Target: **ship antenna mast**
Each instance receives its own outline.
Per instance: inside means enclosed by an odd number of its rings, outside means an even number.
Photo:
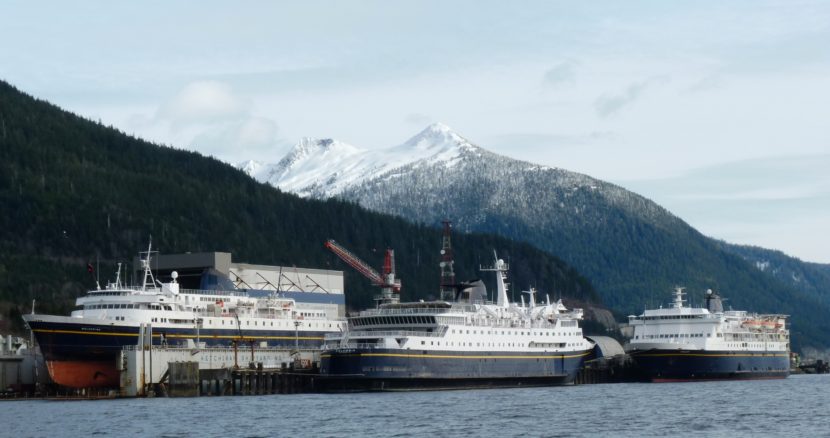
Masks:
[[[151,268],[152,238],[150,235],[148,247],[145,258],[141,259],[141,264],[144,271],[142,287],[142,290],[146,290],[148,283],[154,287],[155,287],[155,280],[152,273]]]
[[[115,288],[117,289],[121,287],[120,274],[122,263],[120,262],[117,263],[118,268],[117,269],[117,273],[115,283]]]
[[[479,270],[482,271],[496,272],[497,292],[497,305],[504,308],[509,307],[509,304],[507,292],[508,286],[506,282],[506,273],[509,269],[508,264],[504,262],[504,260],[498,258],[496,251],[494,249],[494,265],[491,267],[487,267],[481,266]]]
[[[684,303],[683,296],[685,287],[679,287],[679,286],[675,288],[675,295],[673,305],[673,307],[679,309],[683,307],[683,301]]]
[[[441,256],[440,268],[441,272],[440,292],[441,300],[448,301],[454,300],[455,291],[454,288],[455,284],[454,263],[453,253],[451,243],[451,221],[446,219],[442,222],[443,226],[442,247],[440,252]]]

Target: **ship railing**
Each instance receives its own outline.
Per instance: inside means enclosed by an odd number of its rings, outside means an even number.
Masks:
[[[119,286],[116,288],[110,288],[90,290],[88,292],[89,295],[110,295],[117,294],[120,292],[147,292],[151,293],[160,292],[162,288],[154,287],[150,287],[144,288],[141,286]]]
[[[149,287],[145,288],[141,286],[118,286],[120,287],[110,289],[90,290],[87,295],[99,296],[116,294],[120,292],[131,292],[160,293],[164,291],[159,287]],[[224,290],[183,289],[179,289],[179,293],[186,294],[204,295],[211,296],[223,296],[250,297],[247,292]]]
[[[457,311],[457,309],[447,308],[415,308],[411,309],[405,308],[396,308],[392,309],[373,309],[360,311],[357,316],[368,316],[391,315],[402,315],[425,314],[436,314]]]
[[[188,351],[211,352],[227,352],[234,349],[232,346],[222,346],[200,347],[181,345],[161,345],[155,344],[151,347],[155,350]],[[256,352],[273,352],[290,351],[294,349],[294,345],[276,347],[278,346],[261,347],[256,344],[255,349]],[[142,346],[138,345],[126,345],[121,348],[122,351],[141,351]],[[250,352],[250,348],[246,344],[245,347],[246,351]],[[240,347],[238,351],[242,352],[242,347]]]
[[[249,294],[246,292],[233,291],[225,290],[213,290],[191,289],[180,289],[178,293],[186,294],[190,294],[212,296],[226,296],[245,297],[249,297]]]
[[[348,348],[351,349],[371,349],[384,348],[382,345],[373,343],[349,342],[345,344],[340,344],[323,347],[325,348],[334,349]]]
[[[351,338],[372,337],[376,338],[391,337],[408,337],[412,336],[423,337],[443,337],[445,333],[445,330],[434,332],[402,330],[388,331],[380,331],[365,330],[361,331],[355,331],[349,332],[347,336]],[[341,333],[330,333],[324,335],[324,341],[340,339],[347,335]]]

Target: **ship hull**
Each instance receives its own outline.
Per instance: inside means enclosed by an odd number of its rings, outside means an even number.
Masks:
[[[118,364],[119,355],[123,347],[137,345],[139,337],[139,326],[92,323],[79,318],[61,317],[42,315],[26,315],[27,323],[34,334],[46,362],[50,376],[55,383],[69,388],[93,388],[118,387],[120,376]],[[314,348],[320,345],[326,332],[303,332],[268,330],[242,330],[242,336],[245,342],[267,342],[269,347],[294,347],[296,343],[302,348]],[[153,345],[185,345],[188,339],[196,341],[197,336],[195,328],[177,328],[153,327]],[[201,329],[197,339],[209,347],[228,346],[240,338],[238,329]]]
[[[628,352],[633,361],[652,382],[662,382],[712,380],[774,379],[785,378],[789,375],[789,353],[785,351],[770,352],[734,351],[669,350],[668,350],[654,349]]]
[[[321,355],[321,376],[316,385],[317,389],[328,392],[373,391],[398,391],[485,388],[529,386],[551,386],[572,384],[590,351],[581,351],[558,353],[545,353],[434,351],[387,349],[339,349],[324,351]]]

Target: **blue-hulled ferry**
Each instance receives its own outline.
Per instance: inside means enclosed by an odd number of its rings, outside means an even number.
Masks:
[[[317,386],[328,391],[381,391],[555,385],[572,384],[585,359],[592,352],[593,344],[584,338],[578,322],[582,317],[582,309],[567,310],[561,302],[536,305],[534,290],[529,291],[528,305],[508,302],[506,278],[507,264],[496,257],[495,266],[487,270],[496,271],[497,303],[486,302],[486,290],[481,282],[468,288],[456,302],[440,301],[381,304],[377,309],[367,310],[348,318],[348,328],[344,332],[327,335],[321,356],[321,378]]]
[[[633,328],[633,337],[626,346],[626,351],[647,377],[656,382],[700,380],[785,378],[789,375],[790,338],[786,325],[786,315],[772,314],[754,314],[743,311],[724,310],[721,297],[710,289],[705,293],[706,308],[684,306],[684,288],[676,288],[672,307],[646,310],[639,316],[629,315],[629,323]]]

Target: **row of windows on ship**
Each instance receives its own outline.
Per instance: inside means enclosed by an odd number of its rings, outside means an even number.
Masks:
[[[265,327],[285,327],[292,328],[295,326],[293,322],[285,322],[277,321],[275,326],[275,321],[260,321],[254,320],[252,325],[250,320],[246,320],[244,326]],[[182,323],[193,324],[193,320],[181,320],[156,317],[151,318],[151,322],[174,323]],[[331,323],[317,322],[308,321],[307,323],[310,328],[332,328],[335,326]],[[236,321],[228,320],[228,326],[237,327]],[[204,324],[209,325],[213,324],[213,319],[206,319]],[[225,326],[226,319],[219,319],[222,326]],[[115,317],[121,320],[125,317]],[[243,325],[241,320],[239,325]]]
[[[557,348],[574,347],[580,345],[577,343],[545,343],[533,342],[529,344],[518,342],[507,343],[481,342],[450,342],[444,342],[444,346],[454,347],[452,346],[467,347],[529,347],[527,346],[542,348]],[[429,346],[441,346],[441,341],[429,341]],[[421,345],[427,345],[425,340],[421,340]]]
[[[466,331],[458,328],[457,333],[460,334],[505,335],[518,335],[522,336],[527,335],[543,335],[547,334],[549,336],[572,336],[581,334],[581,331],[573,332],[564,332],[542,331],[534,332],[530,331],[502,330],[473,330],[467,329]],[[452,329],[450,333],[454,334],[456,333],[456,329]]]
[[[687,319],[705,319],[713,317],[711,314],[694,314],[692,315],[671,315],[649,316],[638,316],[634,319],[643,320],[664,320]]]
[[[84,310],[123,309],[136,309],[174,311],[171,305],[164,305],[152,304],[148,305],[136,304],[96,304],[94,305],[84,305]],[[298,317],[324,317],[327,315],[322,312],[297,312]],[[229,317],[233,315],[232,313],[227,313]],[[159,322],[158,320],[153,322]],[[160,322],[166,322],[165,320]]]
[[[635,335],[634,339],[661,339],[684,338],[700,338],[704,337],[704,333],[688,333],[684,334],[671,334],[649,335],[642,335],[644,336]],[[738,335],[728,334],[727,336],[728,340],[739,339],[763,339],[763,334],[736,334]],[[769,339],[776,339],[774,338],[784,339],[785,335],[781,334],[780,336],[777,334],[771,333],[766,337]],[[723,337],[723,333],[716,333],[717,337],[719,338]],[[706,333],[706,338],[711,337],[712,333]]]
[[[373,317],[355,318],[351,320],[354,326],[376,325],[405,325],[420,324],[431,325],[436,324],[436,320],[434,316],[379,316]],[[454,324],[461,325],[465,323],[465,317],[441,317],[440,322],[447,324]],[[577,327],[579,323],[575,320],[564,320],[559,322],[561,327]]]
[[[162,310],[171,311],[173,310],[172,306],[168,305],[162,305],[152,304],[148,305],[136,304],[97,304],[93,305],[85,305],[84,308],[85,310],[108,309],[134,309],[157,310]]]
[[[641,338],[639,335],[635,335],[634,339],[653,339],[676,338],[700,338],[704,337],[704,333],[687,333],[685,334],[671,334],[649,335],[643,335]],[[711,333],[707,333],[705,337],[711,337]],[[718,332],[718,337],[722,336]]]
[[[764,348],[766,344],[760,343],[749,343],[743,342],[745,343],[728,343],[726,344],[727,348]],[[778,347],[779,348],[783,348],[780,343]],[[771,347],[775,349],[775,346]],[[769,347],[769,345],[766,346]]]

